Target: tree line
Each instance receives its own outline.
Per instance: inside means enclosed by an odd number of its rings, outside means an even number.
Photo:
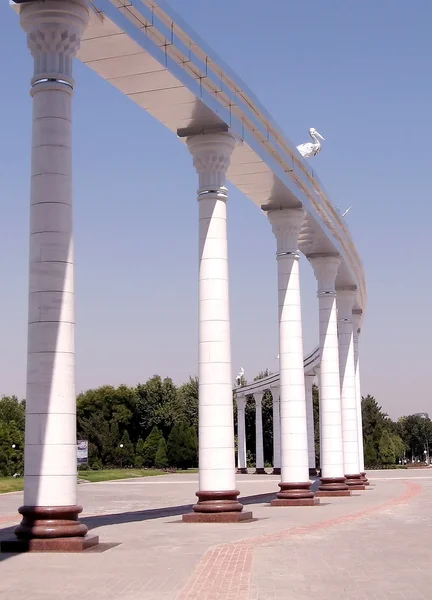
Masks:
[[[77,439],[89,440],[89,468],[119,467],[187,469],[198,466],[198,378],[191,378],[184,385],[176,386],[171,379],[155,375],[142,384],[132,387],[121,385],[117,387],[103,386],[80,393],[77,398]],[[363,428],[365,463],[367,468],[390,465],[406,462],[425,462],[429,456],[429,447],[432,442],[432,421],[413,414],[393,422],[379,405],[373,396],[369,395],[362,399]],[[13,396],[0,398],[0,475],[5,476],[23,472],[25,404]],[[271,466],[273,459],[273,410],[271,393],[266,392],[262,402],[264,456],[265,466]],[[247,463],[252,468],[255,464],[255,404],[252,396],[247,399],[245,410],[246,429]],[[315,429],[315,449],[318,467],[319,463],[319,399],[318,388],[314,385],[313,394]],[[234,398],[234,425],[237,432],[237,412]],[[255,379],[269,375],[269,371],[262,371]]]

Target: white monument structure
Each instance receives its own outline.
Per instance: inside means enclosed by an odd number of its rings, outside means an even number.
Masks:
[[[264,469],[261,408],[262,395],[269,390],[273,398],[274,432],[274,472],[282,475],[273,506],[314,505],[319,495],[350,495],[350,488],[364,486],[360,400],[359,337],[367,297],[363,267],[347,227],[327,196],[314,171],[282,133],[249,89],[162,0],[138,0],[126,5],[108,0],[25,0],[14,5],[35,64],[29,87],[33,102],[29,291],[29,309],[24,506],[19,509],[23,517],[16,531],[16,539],[2,543],[2,550],[80,550],[98,542],[77,519],[82,508],[77,505],[74,342],[74,277],[72,221],[71,108],[74,84],[72,69],[75,56],[171,130],[186,146],[197,174],[199,246],[199,474],[198,502],[183,521],[230,522],[251,519],[238,499],[235,462],[227,246],[227,179],[266,213],[275,241],[278,279],[279,339],[279,374],[235,389],[238,413],[238,470],[246,471],[245,424],[244,418],[246,398],[253,395],[257,406],[257,473]],[[319,341],[318,348],[304,358],[300,304],[299,261],[300,251],[308,258],[316,275],[319,304]],[[312,385],[315,377],[320,389],[321,483],[318,495],[311,490],[309,474],[314,472]]]

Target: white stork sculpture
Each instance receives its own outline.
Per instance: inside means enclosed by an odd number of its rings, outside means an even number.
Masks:
[[[241,367],[240,371],[236,377],[236,386],[239,387],[242,383],[242,382],[244,375],[244,369],[245,368]]]
[[[314,142],[307,142],[296,147],[302,156],[307,158],[315,156],[320,152],[321,148],[321,144],[318,137],[325,141],[325,138],[314,128],[309,128],[309,134],[313,141]]]

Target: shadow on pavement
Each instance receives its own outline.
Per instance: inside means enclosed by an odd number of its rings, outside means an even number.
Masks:
[[[86,524],[89,530],[111,525],[131,523],[161,518],[179,516],[191,511],[193,504],[185,504],[176,506],[119,513],[90,516],[81,518],[80,521]],[[268,493],[242,497],[238,499],[245,505],[257,504],[269,502],[274,497],[274,493]],[[0,530],[0,541],[12,538],[15,525]],[[0,562],[18,555],[9,553],[0,553]]]

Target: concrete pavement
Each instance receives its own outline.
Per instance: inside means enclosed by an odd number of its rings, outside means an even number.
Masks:
[[[99,600],[193,600],[266,600],[286,596],[298,600],[309,598],[363,600],[367,599],[424,600],[432,583],[428,545],[428,530],[431,525],[432,471],[386,471],[371,473],[372,488],[349,498],[323,499],[318,507],[271,508],[266,495],[276,490],[279,478],[274,476],[237,476],[239,489],[257,520],[250,523],[228,524],[182,524],[180,515],[189,509],[197,487],[197,475],[173,475],[144,479],[81,485],[79,489],[80,502],[85,506],[84,518],[89,528],[100,536],[102,551],[91,551],[78,555],[48,555],[44,554],[0,555],[0,600],[60,600],[72,598]],[[0,539],[9,536],[12,529],[6,524],[16,520],[15,511],[21,502],[21,494],[0,495]]]

